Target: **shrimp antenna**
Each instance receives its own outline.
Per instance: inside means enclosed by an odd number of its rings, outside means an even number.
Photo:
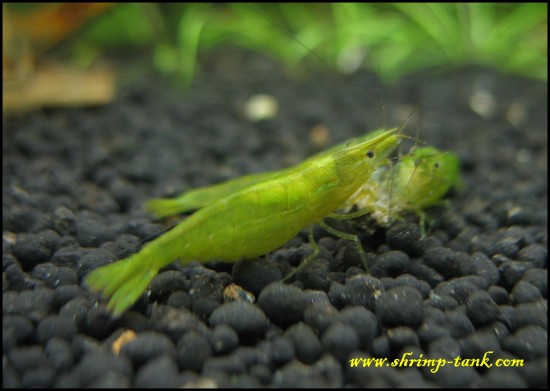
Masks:
[[[380,88],[381,88],[380,94],[382,114],[382,124],[384,129],[387,129],[387,124],[388,120],[387,115],[385,101],[384,86],[382,82],[380,60],[378,56],[377,57],[378,79],[380,84]]]
[[[420,130],[421,116],[421,112],[418,113],[418,119],[415,134],[415,142],[413,146],[409,152],[414,152],[416,149],[419,143],[420,137]]]
[[[303,48],[325,67],[327,70],[331,70],[330,64],[324,59],[296,37],[290,30],[278,22],[273,18],[253,4],[249,3],[248,2],[248,6],[255,12],[274,25],[280,31]],[[341,76],[336,72],[329,72],[329,76],[346,88],[344,89],[359,112],[363,112],[362,111],[358,104],[355,96],[351,92],[349,88],[345,87],[345,82]]]

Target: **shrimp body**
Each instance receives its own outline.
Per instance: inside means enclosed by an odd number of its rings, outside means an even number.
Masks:
[[[255,184],[263,182],[289,174],[296,168],[291,167],[285,169],[261,173],[250,174],[213,185],[190,190],[174,198],[160,198],[149,200],[145,206],[146,210],[158,217],[166,217],[194,210],[199,209],[235,192]],[[383,130],[381,129],[363,136],[351,139],[312,156],[302,163],[318,160],[324,156],[328,156],[340,150],[369,140],[389,130]]]
[[[144,246],[141,251],[127,258],[92,271],[85,281],[93,291],[103,291],[110,299],[107,307],[115,314],[120,314],[134,303],[160,269],[177,259],[183,264],[196,260],[204,261],[219,260],[232,261],[259,256],[272,251],[297,235],[300,230],[321,220],[342,205],[366,180],[377,167],[397,146],[400,140],[394,129],[363,142],[314,159],[309,159],[293,168],[285,170],[274,178],[251,185],[228,195],[202,208],[168,232]]]

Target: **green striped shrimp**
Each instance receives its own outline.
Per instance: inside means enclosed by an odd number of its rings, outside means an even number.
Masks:
[[[354,205],[361,210],[370,210],[369,215],[381,226],[387,226],[396,218],[409,211],[420,213],[422,209],[437,203],[458,181],[458,158],[450,152],[443,152],[433,147],[424,147],[416,149],[400,158],[395,164],[380,165],[358,191],[345,202],[344,209],[350,210]],[[158,217],[165,217],[201,208],[233,192],[263,181],[274,179],[290,169],[247,175],[218,184],[199,188],[188,191],[175,198],[154,199],[147,202],[146,209]],[[317,159],[321,156],[330,154],[349,146],[368,140],[386,131],[381,129],[360,137],[349,140],[311,157],[307,161]]]
[[[119,315],[132,305],[145,290],[159,270],[177,259],[183,264],[194,260],[207,261],[217,260],[232,261],[263,255],[277,248],[295,236],[305,227],[309,227],[310,240],[315,252],[303,262],[317,256],[319,249],[314,242],[312,228],[316,223],[329,228],[330,232],[337,232],[324,224],[323,219],[330,216],[365,183],[368,178],[400,143],[400,136],[396,129],[387,131],[360,143],[306,161],[272,178],[249,186],[225,196],[204,207],[158,238],[145,245],[139,252],[127,258],[94,270],[86,278],[86,284],[92,291],[101,292],[109,298],[107,307],[115,315]],[[356,243],[360,245],[357,237],[353,237]]]
[[[359,188],[357,192],[347,200],[344,209],[351,209],[354,205],[361,210],[366,209],[370,210],[370,215],[380,226],[387,226],[406,211],[414,212],[421,215],[422,210],[437,203],[458,182],[459,164],[457,156],[449,152],[443,152],[433,147],[422,147],[414,150],[401,158],[393,165],[380,166],[363,186]]]

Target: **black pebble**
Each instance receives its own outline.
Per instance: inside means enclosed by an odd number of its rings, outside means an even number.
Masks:
[[[165,301],[169,297],[172,292],[185,290],[189,289],[189,284],[183,272],[179,271],[169,270],[155,276],[151,282],[149,299],[151,302],[160,301]]]
[[[316,302],[308,306],[305,311],[304,315],[304,319],[305,323],[309,325],[317,334],[320,334],[330,325],[334,318],[338,313],[337,309],[329,303],[320,302]]]
[[[246,367],[240,358],[234,355],[227,356],[221,356],[209,357],[204,363],[202,374],[208,376],[210,373],[215,372],[213,373],[220,372],[229,375],[242,374],[246,372]]]
[[[296,357],[299,360],[306,364],[310,364],[317,360],[322,353],[322,347],[318,337],[309,326],[301,322],[288,328],[284,333],[285,337],[292,341]]]
[[[93,218],[80,215],[78,215],[75,223],[76,229],[76,237],[79,243],[84,247],[98,247],[112,236],[108,227],[101,222]]]
[[[445,327],[431,323],[424,323],[418,330],[418,337],[423,346],[432,342],[433,341],[441,338],[450,335],[449,331]]]
[[[276,366],[280,366],[287,363],[295,358],[295,352],[293,344],[290,340],[281,336],[273,338],[271,349],[271,358],[273,362]]]
[[[515,304],[540,301],[543,298],[539,290],[534,286],[528,282],[522,279],[515,284],[512,290],[511,295],[512,300]]]
[[[474,331],[475,329],[473,325],[465,313],[456,310],[445,314],[450,327],[451,335],[456,338],[461,338],[466,336]]]
[[[421,238],[421,233],[418,225],[407,223],[399,223],[392,226],[386,231],[386,238],[387,242],[393,249],[400,250],[413,257],[421,255],[424,250],[424,244]]]
[[[437,247],[433,248],[430,248],[425,251],[423,255],[423,259],[426,265],[427,265],[435,270],[443,276],[449,279],[450,278],[462,276],[470,274],[474,271],[473,260],[468,254],[461,252],[457,252],[447,248],[441,247]]]
[[[155,330],[167,335],[174,341],[177,341],[182,335],[190,330],[199,331],[203,333],[207,330],[207,326],[203,322],[199,320],[197,316],[189,311],[184,309],[176,309],[171,307],[160,305],[153,305],[150,320],[155,326]]]
[[[49,315],[40,321],[36,330],[36,335],[39,341],[44,344],[50,339],[56,337],[69,341],[71,341],[77,333],[77,328],[73,320],[57,315]]]
[[[522,327],[530,325],[536,325],[547,329],[548,322],[547,309],[547,302],[542,300],[535,302],[518,304],[514,309],[511,321],[511,329],[516,330]]]
[[[493,352],[492,358],[493,358],[500,353],[500,341],[492,331],[477,331],[466,336],[460,340],[462,355],[465,358],[477,358],[482,359],[487,352]]]
[[[177,308],[189,309],[192,310],[193,306],[193,301],[191,297],[187,292],[181,291],[176,291],[171,293],[167,301],[167,305]]]
[[[526,361],[524,366],[518,369],[518,371],[528,383],[529,386],[533,388],[546,388],[548,384],[548,374],[547,370],[548,364],[548,357],[543,357],[535,360]]]
[[[117,238],[115,242],[115,246],[112,252],[120,259],[126,258],[135,253],[139,251],[141,243],[138,237],[133,235],[123,234]]]
[[[322,258],[318,258],[313,260],[302,270],[297,274],[296,278],[298,279],[303,283],[304,289],[308,289],[324,291],[328,291],[330,287],[331,281],[329,273],[329,261]]]
[[[3,332],[6,333],[10,331],[12,332],[17,344],[25,343],[32,335],[34,331],[34,325],[26,316],[22,315],[3,315]]]
[[[389,290],[382,294],[376,303],[376,314],[381,324],[387,327],[393,327],[402,325],[416,328],[422,323],[424,314],[423,301],[422,297],[416,288],[408,286],[399,286]]]
[[[77,297],[86,295],[85,291],[79,285],[73,284],[66,284],[68,285],[63,285],[56,288],[54,292],[55,298],[55,307],[60,308],[68,302],[73,299]]]
[[[547,294],[548,274],[546,269],[532,268],[534,269],[527,270],[522,277],[522,280],[526,281],[530,283],[538,289],[543,297],[546,298]]]
[[[531,262],[535,267],[542,268],[547,268],[547,248],[541,244],[535,243],[522,248],[518,254],[518,260]]]
[[[512,261],[507,259],[503,259],[503,262],[499,265],[499,270],[501,274],[501,278],[504,286],[508,288],[512,288],[519,279],[521,279],[524,273],[533,267],[532,263],[525,261]]]
[[[372,344],[372,348],[371,352],[374,357],[391,357],[392,354],[390,348],[388,337],[387,335],[380,335],[373,340]]]
[[[474,326],[478,327],[487,325],[500,318],[500,310],[497,304],[492,299],[489,293],[485,291],[476,291],[469,298],[466,305],[466,314]]]
[[[539,326],[531,325],[520,328],[511,335],[506,336],[503,341],[502,347],[518,357],[527,360],[531,360],[539,358],[547,357],[548,350],[547,337],[547,329]]]
[[[24,208],[20,209],[16,209],[11,211],[7,209],[7,213],[4,216],[3,222],[5,230],[15,232],[30,232],[36,220],[36,212],[30,209]]]
[[[115,356],[111,353],[99,349],[95,349],[84,356],[75,368],[75,373],[82,386],[113,384],[112,380],[116,380],[115,384],[120,384],[119,380],[128,379],[132,376],[133,372],[131,361],[124,355]],[[113,378],[106,378],[106,374],[112,374]]]
[[[414,330],[409,327],[403,326],[399,326],[394,328],[388,329],[387,334],[389,345],[390,350],[395,354],[402,351],[405,348],[416,347],[420,346],[420,342],[418,337]]]
[[[47,342],[45,349],[45,353],[48,359],[49,365],[53,368],[58,371],[69,371],[73,367],[74,360],[72,352],[72,348],[70,342],[60,338],[54,337]]]
[[[495,368],[490,370],[480,379],[475,383],[476,387],[485,388],[500,389],[511,388],[516,389],[525,388],[529,387],[527,383],[515,369],[511,368]]]
[[[185,369],[190,369],[200,373],[205,361],[212,356],[212,350],[208,339],[196,330],[190,330],[183,335],[178,341],[177,346],[177,355],[180,368]]]
[[[78,247],[69,246],[63,247],[58,249],[53,255],[53,260],[58,264],[69,267],[77,265],[78,260],[86,254],[90,250]]]
[[[53,212],[53,226],[58,233],[65,235],[74,234],[75,230],[74,226],[76,218],[72,210],[64,206],[57,206]]]
[[[384,285],[386,291],[397,286],[411,286],[418,290],[421,294],[424,299],[428,299],[430,295],[431,291],[431,287],[427,282],[420,280],[409,274],[402,274],[395,278],[390,278],[386,277],[381,279]]]
[[[250,366],[249,371],[250,375],[259,380],[264,386],[269,384],[272,380],[273,375],[271,370],[269,366],[264,365],[260,364],[255,364]]]
[[[464,388],[471,387],[477,382],[480,377],[480,375],[474,367],[466,366],[455,367],[454,365],[447,365],[440,368],[435,379],[435,382],[442,387],[455,389],[458,388]]]
[[[464,277],[456,278],[440,283],[434,290],[435,293],[441,296],[449,296],[455,299],[460,304],[465,304],[470,296],[476,291],[486,286],[486,281],[477,275],[477,280],[472,276],[466,276]]]
[[[200,297],[193,300],[192,309],[193,313],[202,321],[206,321],[217,308],[221,305],[218,301],[208,298],[202,298]]]
[[[384,293],[384,288],[382,282],[375,277],[364,274],[359,274],[348,279],[345,285],[343,294],[347,305],[354,305],[363,306],[372,311],[375,307],[375,304],[380,296]]]
[[[4,276],[7,283],[7,287],[12,291],[19,291],[30,290],[44,285],[43,281],[32,277],[31,275],[23,271],[20,264],[16,260],[16,263],[11,264],[5,268],[5,272]],[[5,255],[4,260],[5,258],[10,255]]]
[[[70,319],[74,322],[78,329],[84,329],[88,309],[92,307],[92,303],[89,299],[82,296],[78,296],[70,300],[66,303],[60,308],[59,315],[68,319]]]
[[[40,279],[44,281],[48,287],[55,288],[61,285],[74,285],[78,283],[78,276],[75,270],[71,268],[62,266],[60,267],[54,265],[48,262],[49,263],[43,263],[36,266],[30,274],[35,278]]]
[[[486,280],[488,285],[493,285],[497,284],[500,278],[500,274],[498,269],[496,265],[483,253],[479,252],[472,253],[472,260],[474,271],[474,273],[482,277]]]
[[[213,351],[217,355],[229,353],[239,345],[239,337],[236,331],[231,327],[225,324],[220,324],[214,328],[211,338],[211,343]]]
[[[80,257],[77,262],[77,269],[78,273],[81,278],[93,270],[97,268],[108,264],[117,260],[116,256],[111,252],[103,248],[96,249],[90,250]]]
[[[180,382],[180,377],[177,363],[176,363],[171,356],[163,355],[162,356],[152,359],[142,366],[136,374],[133,386],[137,388],[176,388],[182,385]]]
[[[25,371],[47,365],[48,361],[42,346],[32,345],[28,346],[14,348],[8,353],[7,357],[12,366],[20,373],[24,373]]]
[[[142,365],[152,359],[165,355],[174,358],[176,357],[176,349],[171,339],[165,335],[154,331],[138,333],[136,337],[127,343],[123,345],[120,352],[128,357],[136,368]]]
[[[103,376],[95,378],[90,384],[89,387],[94,388],[112,388],[110,389],[119,388],[130,388],[131,384],[131,377],[114,371],[107,371]]]
[[[431,267],[430,267],[416,259],[411,261],[407,268],[407,272],[415,277],[419,280],[424,281],[432,287],[437,286],[440,282],[444,281],[444,277]]]
[[[345,306],[347,298],[345,291],[346,292],[345,286],[338,282],[334,281],[331,284],[331,285],[327,294],[329,298],[330,303],[337,308],[341,308]]]
[[[83,326],[89,335],[97,339],[103,339],[110,335],[116,326],[117,322],[107,310],[105,306],[93,306],[88,309],[85,320],[83,320],[84,326]]]
[[[253,365],[257,364],[266,365],[270,364],[268,357],[265,353],[265,349],[262,348],[263,342],[255,346],[239,346],[231,353],[239,358],[249,369]]]
[[[393,250],[384,253],[377,257],[375,264],[371,268],[371,274],[376,277],[398,276],[399,275],[406,271],[407,267],[410,262],[409,256],[404,252],[397,250]]]
[[[347,360],[349,354],[354,351],[359,349],[360,345],[360,342],[354,328],[341,322],[335,322],[325,330],[321,339],[323,350],[330,353],[339,361],[343,363]]]
[[[487,291],[491,296],[494,302],[495,301],[498,305],[509,304],[510,304],[510,297],[507,290],[504,288],[500,286],[490,286]]]
[[[48,388],[52,386],[54,382],[56,374],[55,370],[47,366],[41,366],[43,367],[34,368],[24,373],[21,380],[21,386],[28,389],[31,388]]]
[[[54,293],[50,288],[40,287],[33,290],[26,290],[21,292],[3,296],[3,314],[18,314],[25,315],[34,322],[38,322],[54,310]]]
[[[261,338],[267,329],[268,324],[268,320],[264,313],[256,305],[243,301],[234,301],[222,305],[215,310],[211,315],[209,321],[210,325],[214,327],[222,324],[226,324],[233,328],[238,333],[241,338],[253,340]]]
[[[354,329],[359,339],[359,349],[368,349],[370,346],[373,340],[378,334],[380,332],[377,318],[375,314],[364,307],[356,306],[348,306],[335,316],[334,320],[350,326]]]
[[[50,259],[52,251],[46,238],[39,234],[28,234],[24,233],[17,235],[16,243],[13,247],[13,254],[20,260],[24,270],[30,270],[35,266]]]
[[[269,261],[263,258],[255,258],[250,260],[244,260],[236,263],[232,270],[232,275],[235,283],[240,286],[256,295],[260,293],[264,287],[273,282],[278,281],[283,277],[281,272],[275,263]]]
[[[457,357],[461,355],[461,349],[460,342],[456,339],[449,336],[444,336],[434,340],[430,343],[428,348],[428,352],[431,357],[443,358],[449,360],[453,360]]]
[[[258,298],[257,304],[269,318],[273,322],[282,326],[286,326],[299,321],[303,319],[304,311],[308,304],[305,299],[304,292],[295,286],[284,284],[279,282],[275,282],[268,285],[260,294]]]
[[[321,379],[314,379],[309,366],[305,366],[299,362],[293,361],[279,369],[278,375],[275,379],[275,387],[280,388],[319,388],[323,386]]]

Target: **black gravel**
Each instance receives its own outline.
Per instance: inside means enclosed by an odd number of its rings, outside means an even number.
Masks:
[[[310,76],[301,81],[289,77],[270,61],[236,50],[227,50],[205,59],[201,75],[191,91],[183,95],[167,81],[148,75],[122,86],[117,100],[104,107],[43,110],[5,119],[3,138],[3,387],[448,387],[547,387],[547,84],[475,68],[412,75],[381,91],[374,75],[363,73],[337,80],[327,75]],[[365,229],[366,223],[344,224],[341,229],[359,233],[372,271],[365,275],[354,244],[314,229],[322,253],[313,264],[283,283],[280,279],[311,252],[306,230],[279,249],[261,258],[234,263],[172,265],[163,269],[133,307],[119,318],[112,318],[101,301],[82,286],[82,278],[92,269],[129,255],[175,220],[157,222],[141,208],[145,199],[170,195],[244,174],[275,169],[294,164],[324,147],[313,142],[312,131],[324,125],[332,144],[374,129],[382,122],[380,96],[387,106],[387,123],[398,124],[415,108],[421,113],[420,136],[425,143],[457,153],[461,162],[461,186],[450,195],[448,203],[430,209],[425,237],[415,216],[408,216],[388,229]],[[277,117],[253,123],[243,115],[246,100],[259,93],[272,95],[280,104]],[[457,359],[482,360],[488,353],[490,365],[498,359],[525,360],[518,366],[451,365]],[[450,360],[435,373],[407,358]],[[224,289],[233,282],[239,285],[230,296]],[[379,367],[371,359],[388,359]],[[227,303],[230,297],[247,300]]]

